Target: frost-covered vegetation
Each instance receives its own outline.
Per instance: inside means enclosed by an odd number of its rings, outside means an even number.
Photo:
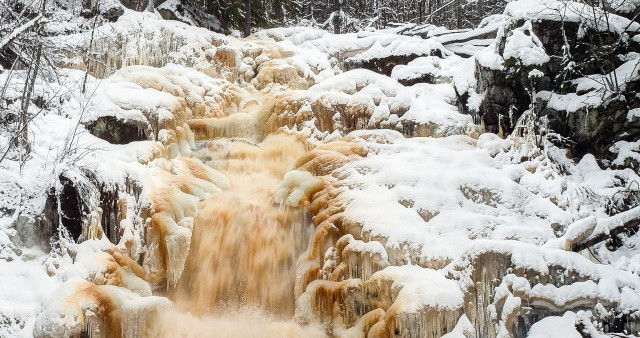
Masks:
[[[474,1],[121,1],[38,1],[0,0],[0,195],[0,337],[157,337],[198,336],[391,337],[624,337],[640,335],[640,52],[640,2],[635,0],[579,1],[558,0]]]

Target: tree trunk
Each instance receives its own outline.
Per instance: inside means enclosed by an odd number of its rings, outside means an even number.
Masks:
[[[31,149],[28,138],[28,127],[30,120],[28,110],[37,77],[42,54],[42,43],[37,48],[35,60],[31,67],[33,71],[29,71],[25,83],[25,91],[24,89],[21,105],[20,124],[21,128],[20,132],[19,143],[21,145],[20,154],[20,171],[21,171],[27,159]],[[46,0],[42,4],[40,16],[44,16],[46,7]]]
[[[251,33],[251,23],[252,19],[251,14],[251,0],[244,0],[244,10],[245,14],[244,21],[244,37],[248,37]]]
[[[456,22],[457,29],[461,29],[462,27],[462,4],[460,0],[457,0],[455,4],[455,8]]]
[[[86,51],[84,56],[85,66],[86,68],[82,86],[82,93],[84,94],[86,90],[86,83],[88,78],[88,74],[90,70],[89,68],[90,58],[89,60],[89,55],[91,52],[91,50],[94,38],[95,30],[96,26],[97,16],[93,18],[93,23],[92,30],[89,45],[87,51]],[[93,75],[96,76],[95,72]],[[151,2],[153,0],[150,0],[150,4]],[[105,72],[107,71],[105,68]]]
[[[148,3],[146,10],[146,11],[151,12],[153,13],[155,9],[155,1],[153,0],[149,0]]]
[[[339,0],[334,0],[333,3],[334,10],[333,12],[334,14],[332,22],[335,35],[336,34],[340,34],[341,32],[340,25],[341,27],[341,1]]]

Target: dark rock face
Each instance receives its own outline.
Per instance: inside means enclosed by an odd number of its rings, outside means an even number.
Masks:
[[[435,83],[435,76],[432,74],[425,73],[427,74],[422,74],[421,76],[415,77],[408,79],[398,79],[399,83],[405,86],[411,86],[418,83],[428,83],[432,84]]]
[[[505,70],[493,70],[476,63],[476,78],[478,82],[478,93],[486,93],[478,113],[481,115],[487,131],[496,133],[500,130],[506,133],[512,132],[515,123],[520,116],[531,104],[531,91],[551,90],[556,91],[561,89],[564,78],[559,76],[563,69],[564,38],[561,32],[564,29],[568,41],[575,44],[579,27],[578,23],[564,23],[552,21],[542,21],[531,24],[533,32],[542,43],[546,52],[550,57],[550,61],[539,67],[516,66],[512,60],[505,60]],[[540,77],[530,78],[528,73],[535,68],[545,74]],[[518,21],[510,28],[521,27],[524,21]],[[499,54],[503,53],[505,41],[500,42]]]
[[[117,5],[111,6],[101,11],[101,14],[103,18],[111,22],[114,22],[118,20],[118,18],[124,14],[124,7],[118,4]]]
[[[478,82],[477,91],[486,94],[479,109],[479,114],[482,116],[485,127],[488,132],[497,133],[501,130],[507,132],[511,132],[514,121],[511,120],[515,112],[522,112],[527,109],[530,103],[530,96],[526,88],[520,83],[520,79],[514,74],[510,74],[504,71],[491,69],[482,66],[476,62],[476,78]]]
[[[571,150],[577,158],[589,153],[601,159],[613,159],[609,149],[616,141],[637,141],[640,137],[640,121],[627,121],[627,114],[630,109],[640,107],[640,101],[636,97],[640,84],[637,80],[627,84],[626,88],[617,96],[606,99],[604,104],[595,108],[585,108],[572,113],[548,108],[543,100],[536,103],[536,115],[546,117],[550,124],[550,130],[572,140],[576,144]],[[542,40],[548,53],[556,56],[547,68],[547,72],[557,78],[551,87],[543,89],[561,94],[576,93],[575,86],[567,81],[589,74],[605,74],[613,71],[625,62],[616,56],[636,50],[638,45],[631,41],[625,44],[616,43],[617,35],[609,33],[586,32],[583,37],[578,38],[578,26],[574,23],[564,23],[563,28],[560,22],[547,22],[534,25],[540,32]],[[570,72],[563,71],[563,65],[561,61],[563,44],[562,27],[569,43],[571,55],[576,67]],[[585,93],[577,92],[579,96]]]
[[[162,8],[158,9],[158,12],[164,20],[176,20],[178,21],[179,19],[175,12],[173,11]],[[176,10],[179,14],[184,12],[184,8],[181,4],[177,6]]]
[[[82,0],[82,9],[80,15],[85,18],[89,19],[99,15],[106,20],[110,22],[114,22],[118,20],[118,18],[124,14],[124,8],[123,4],[119,1],[86,0]]]
[[[168,20],[175,20],[184,22],[191,25],[194,25],[218,32],[225,33],[221,26],[220,22],[216,16],[206,13],[198,8],[188,1],[182,0],[171,3],[165,3],[165,1],[161,1],[155,0],[156,9],[163,19]]]
[[[532,27],[533,31],[543,44],[546,52],[549,56],[553,56],[561,58],[563,56],[565,45],[565,37],[569,45],[573,47],[572,52],[578,55],[585,55],[584,51],[575,50],[578,46],[578,36],[579,24],[574,22],[564,22],[544,20],[545,21],[532,22]],[[562,69],[554,68],[562,65],[556,60],[552,59],[551,63],[556,67],[550,69],[553,73],[557,73]],[[523,24],[525,22],[520,21],[519,24]],[[563,31],[565,32],[563,36]]]
[[[102,217],[101,222],[104,233],[112,243],[118,243],[120,239],[120,222],[122,219],[122,214],[119,205],[119,194],[117,189],[108,189],[103,185],[100,190],[100,204],[102,211]]]
[[[120,222],[126,214],[126,204],[120,195],[120,187],[102,183],[92,173],[87,171],[79,175],[72,175],[62,174],[59,178],[59,184],[49,190],[45,206],[40,218],[35,223],[35,227],[29,225],[30,228],[36,229],[37,235],[32,237],[41,239],[47,243],[42,243],[43,248],[49,246],[52,240],[56,239],[59,234],[58,230],[60,226],[64,227],[75,241],[84,240],[81,235],[87,231],[83,228],[88,224],[89,216],[97,203],[102,212],[100,221],[103,232],[112,243],[118,243],[122,237]],[[138,198],[141,190],[137,183],[127,180],[126,191]]]
[[[438,49],[435,49],[430,51],[429,55],[414,54],[402,55],[392,55],[385,57],[368,59],[366,60],[349,60],[345,61],[344,66],[347,71],[350,70],[361,68],[367,69],[383,75],[390,76],[393,69],[396,65],[405,65],[419,57],[428,56],[436,56],[442,58],[442,51]]]
[[[42,214],[42,218],[36,223],[42,238],[55,239],[59,235],[58,230],[61,225],[65,227],[73,239],[77,241],[82,236],[82,230],[86,217],[90,211],[90,207],[88,201],[88,197],[83,195],[82,189],[79,187],[80,183],[76,182],[70,177],[62,173],[59,177],[58,190],[51,188],[48,193],[46,204]]]
[[[487,131],[496,133],[501,130],[507,134],[513,131],[513,126],[522,113],[531,107],[531,93],[545,91],[561,94],[576,93],[576,85],[570,81],[591,74],[607,74],[625,62],[616,56],[634,51],[640,47],[630,39],[624,43],[620,43],[615,33],[579,32],[580,27],[579,23],[542,20],[532,23],[532,31],[539,39],[550,58],[549,62],[536,68],[545,74],[540,77],[529,78],[528,74],[533,68],[518,66],[508,60],[505,61],[504,70],[495,70],[476,64],[477,91],[485,95],[478,112],[481,117]],[[550,131],[570,140],[571,152],[575,156],[580,157],[587,153],[591,153],[598,158],[611,160],[612,155],[609,149],[616,141],[637,141],[640,137],[640,121],[627,121],[627,114],[629,110],[640,106],[640,100],[636,96],[640,83],[628,83],[625,90],[615,97],[606,99],[602,106],[570,113],[549,108],[544,100],[537,98],[534,108],[538,117],[545,117],[549,124]],[[514,23],[511,29],[522,26],[524,21]],[[571,60],[572,66],[566,67]],[[567,50],[571,59],[567,59]]]
[[[105,116],[99,118],[87,126],[87,128],[91,134],[107,141],[113,144],[126,144],[135,141],[142,141],[148,139],[144,130],[138,125],[130,121],[123,121],[111,116]]]
[[[138,201],[142,192],[141,186],[129,177],[125,177],[125,183],[124,187],[120,186],[114,186],[100,182],[95,178],[91,179],[95,184],[99,192],[99,205],[102,212],[101,219],[101,226],[105,235],[111,242],[115,244],[119,243],[122,237],[122,231],[121,222],[126,216],[127,209],[126,200],[122,195],[126,193],[133,196]]]
[[[596,158],[613,160],[612,153],[608,150],[615,142],[623,140],[631,142],[640,139],[640,120],[627,121],[627,115],[629,110],[639,106],[639,102],[627,101],[623,96],[596,108],[589,109],[585,108],[572,113],[557,110],[547,107],[545,101],[539,101],[537,112],[538,116],[546,116],[551,130],[559,134],[570,138],[575,144],[572,150],[574,156],[579,158],[588,153],[593,154]]]
[[[71,180],[61,175],[60,182],[63,188],[61,192],[58,192],[58,199],[55,201],[56,207],[59,202],[60,219],[65,227],[70,233],[74,240],[78,240],[82,233],[83,217],[90,211],[89,208],[78,189]]]
[[[120,0],[120,3],[127,8],[133,10],[138,11],[142,11],[146,6],[148,2],[148,0]],[[159,5],[160,2],[157,2],[156,5]]]

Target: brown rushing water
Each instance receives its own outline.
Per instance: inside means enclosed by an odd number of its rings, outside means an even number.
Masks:
[[[190,336],[197,337],[205,335],[256,337],[272,336],[276,337],[323,336],[323,330],[315,327],[303,327],[291,321],[295,309],[294,286],[297,259],[307,247],[313,227],[304,209],[277,205],[274,201],[275,192],[290,166],[310,148],[302,138],[294,134],[279,133],[267,136],[259,145],[240,139],[218,139],[206,142],[206,146],[192,155],[220,171],[229,179],[230,188],[201,202],[194,226],[190,250],[181,278],[169,295],[179,312],[169,313],[161,331],[164,336]]]

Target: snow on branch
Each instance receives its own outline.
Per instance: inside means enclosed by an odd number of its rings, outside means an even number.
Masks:
[[[640,225],[640,206],[605,219],[598,220],[594,217],[588,217],[578,221],[570,225],[564,235],[545,244],[544,247],[552,247],[577,252],[584,250],[619,234],[623,233]]]
[[[43,17],[42,13],[40,15],[22,25],[12,32],[7,36],[0,41],[0,50],[4,49],[5,47],[23,33],[29,30],[37,24]]]
[[[619,234],[623,233],[640,225],[640,207],[636,207],[608,218],[598,220],[593,215],[577,221],[568,226],[564,235],[556,239],[550,240],[543,247],[562,249],[570,251],[578,252],[591,247],[606,240],[614,237]]]
[[[627,211],[626,211],[605,219],[598,221],[592,233],[582,239],[571,244],[571,250],[577,252],[583,250],[603,241],[607,239],[615,237],[615,236],[640,225],[640,207],[636,207]]]

